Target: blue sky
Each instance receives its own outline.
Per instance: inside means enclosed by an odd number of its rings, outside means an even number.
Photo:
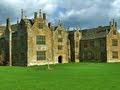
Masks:
[[[39,12],[39,9],[42,9],[42,12],[46,12],[47,14],[47,20],[48,22],[52,22],[56,25],[58,22],[58,20],[61,20],[65,27],[69,27],[74,28],[74,27],[85,28],[89,28],[96,27],[102,25],[102,26],[107,25],[109,25],[109,21],[113,19],[113,18],[118,22],[118,26],[120,29],[120,0],[0,0],[0,7],[1,5],[0,12],[0,21],[2,21],[3,25],[6,21],[6,18],[9,17],[11,18],[11,22],[14,23],[15,23],[17,18],[19,17],[20,19],[21,9],[24,9],[25,13],[25,15],[29,18],[33,18],[33,15],[35,11]]]

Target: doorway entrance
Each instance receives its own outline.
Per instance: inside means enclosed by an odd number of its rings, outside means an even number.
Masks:
[[[59,56],[58,59],[58,63],[62,63],[62,56]]]

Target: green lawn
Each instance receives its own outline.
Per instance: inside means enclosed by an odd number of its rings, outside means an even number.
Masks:
[[[52,65],[53,70],[46,70],[47,66],[43,66],[25,67],[5,67],[1,66],[0,69],[0,90],[120,90],[120,63],[106,64],[108,63],[76,63],[72,64],[64,64]]]

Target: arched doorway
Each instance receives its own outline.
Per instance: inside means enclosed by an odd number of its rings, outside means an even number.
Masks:
[[[62,56],[59,56],[58,59],[58,63],[62,63]]]

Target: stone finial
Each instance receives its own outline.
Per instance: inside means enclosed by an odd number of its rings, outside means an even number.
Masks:
[[[115,21],[113,18],[113,24],[114,26]]]
[[[24,11],[25,10],[21,9],[21,19],[25,18],[24,17]]]
[[[60,19],[58,22],[59,26],[61,23]]]

